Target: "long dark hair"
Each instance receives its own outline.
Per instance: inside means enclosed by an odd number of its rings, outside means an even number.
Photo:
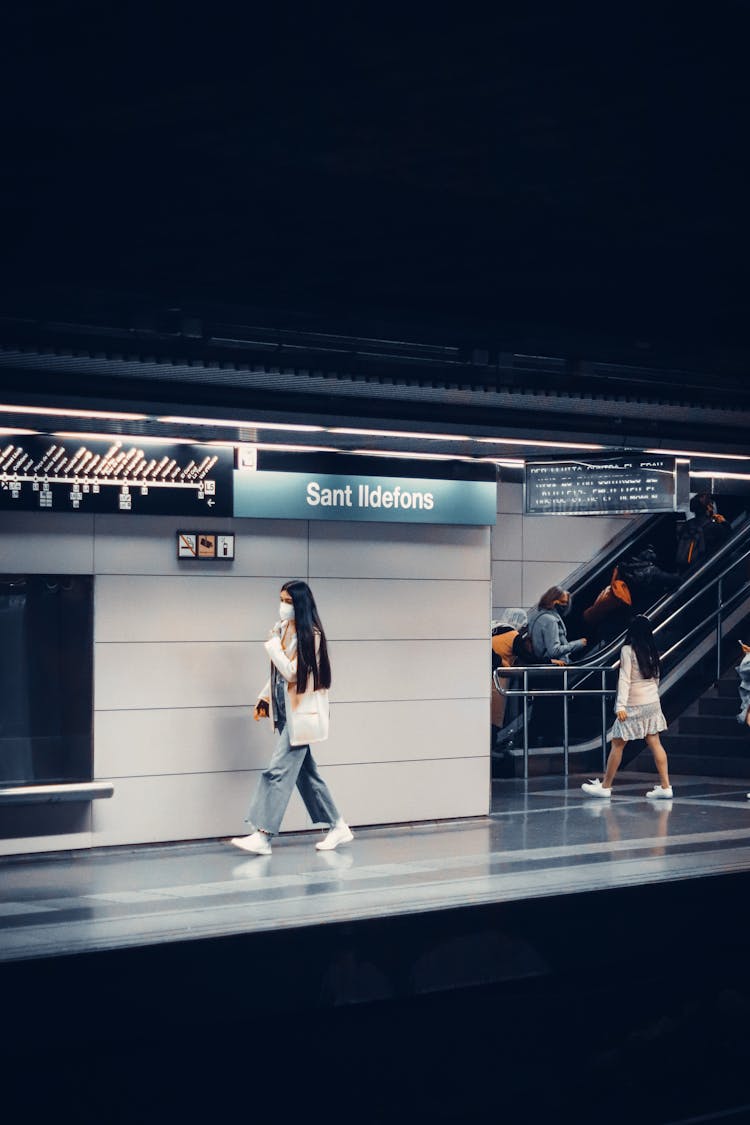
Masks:
[[[538,604],[538,609],[553,609],[555,605],[567,596],[569,596],[567,591],[558,586],[553,586],[546,591],[540,598]]]
[[[331,671],[325,634],[312,592],[307,584],[300,580],[290,580],[280,588],[290,594],[294,607],[297,638],[297,691],[305,692],[309,676],[312,671],[314,689],[331,687]],[[316,637],[318,650],[316,659]]]
[[[641,674],[646,679],[658,679],[661,675],[661,662],[654,638],[651,623],[645,615],[636,615],[631,619],[624,642],[631,646],[635,654]]]

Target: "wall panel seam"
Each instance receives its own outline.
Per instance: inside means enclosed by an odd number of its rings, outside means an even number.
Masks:
[[[449,642],[476,642],[489,643],[489,622],[485,633],[459,636],[451,635],[432,634],[428,636],[388,637],[342,637],[326,633],[329,643],[346,644],[377,644]],[[108,639],[95,637],[95,645],[168,645],[251,644],[263,645],[266,638],[230,638],[226,637],[204,638],[177,638],[172,640],[155,638],[127,639]]]
[[[342,704],[359,705],[363,704],[408,703],[433,704],[437,702],[478,702],[487,703],[490,698],[490,692],[488,687],[487,695],[477,696],[464,696],[452,697],[444,695],[429,697],[412,698],[408,697],[392,697],[384,698],[370,697],[363,699],[337,699],[331,701],[331,707]],[[94,708],[94,715],[111,713],[134,712],[203,710],[208,709],[212,710],[246,708],[251,708],[251,702],[243,702],[231,704],[203,705],[178,705],[141,707],[133,706]]]
[[[201,579],[206,578],[226,580],[240,578],[248,581],[265,580],[286,581],[281,573],[229,573],[192,570],[197,564],[190,562],[183,564],[186,569],[178,571],[95,571],[98,576],[130,579],[137,578],[151,579],[158,578],[172,579],[189,578]],[[307,575],[309,580],[349,581],[353,583],[368,582],[414,582],[420,585],[449,582],[482,584],[491,581],[486,577],[467,577],[463,575],[450,576],[418,577],[411,575],[388,574],[384,575],[366,575],[338,574],[328,572]]]
[[[150,780],[156,778],[179,778],[202,777],[256,774],[263,772],[267,767],[263,766],[238,767],[225,769],[202,770],[196,769],[180,772],[116,774],[110,773],[95,776],[96,782],[144,780]],[[357,761],[327,761],[318,763],[322,771],[338,767],[355,768],[374,766],[399,766],[420,765],[426,763],[460,762],[467,763],[472,761],[486,763],[490,754],[483,755],[453,756],[421,758],[393,759]]]
[[[142,578],[146,579],[161,578],[177,579],[187,577],[198,579],[209,578],[226,580],[241,578],[249,581],[260,580],[273,580],[283,582],[283,577],[278,573],[239,573],[235,571],[228,573],[194,569],[195,563],[190,562],[183,564],[186,570],[174,571],[121,571],[105,570],[96,572],[97,576],[123,578]]]

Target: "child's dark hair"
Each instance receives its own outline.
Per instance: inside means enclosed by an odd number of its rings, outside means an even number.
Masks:
[[[295,613],[295,621],[297,637],[297,691],[305,692],[310,674],[312,672],[314,689],[331,687],[331,671],[325,634],[312,592],[307,584],[300,580],[291,580],[283,584],[282,589],[291,595]]]
[[[649,619],[643,615],[636,615],[631,619],[624,642],[631,646],[635,654],[641,674],[645,679],[659,679],[661,675],[661,663]]]

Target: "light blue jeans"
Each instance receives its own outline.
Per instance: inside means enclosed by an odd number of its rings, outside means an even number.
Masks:
[[[246,821],[253,829],[259,829],[272,836],[278,832],[295,784],[299,791],[307,811],[313,823],[335,824],[340,815],[329,790],[321,775],[308,745],[290,746],[288,727],[286,723],[279,731],[279,739],[268,767],[262,772],[256,789],[251,801]]]

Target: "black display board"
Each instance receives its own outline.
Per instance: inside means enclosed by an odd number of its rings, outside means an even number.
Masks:
[[[92,780],[93,664],[93,577],[84,575],[24,574],[0,575],[0,620],[2,624],[0,651],[0,785],[39,784]]]
[[[233,508],[233,449],[211,445],[153,442],[139,438],[91,439],[82,434],[75,437],[59,437],[51,435],[10,435],[0,445],[0,510],[76,511],[198,516],[231,516]]]
[[[673,511],[675,507],[675,458],[643,454],[632,454],[613,457],[559,461],[527,461],[525,468],[525,512],[530,515],[561,514],[593,514],[655,512]]]

